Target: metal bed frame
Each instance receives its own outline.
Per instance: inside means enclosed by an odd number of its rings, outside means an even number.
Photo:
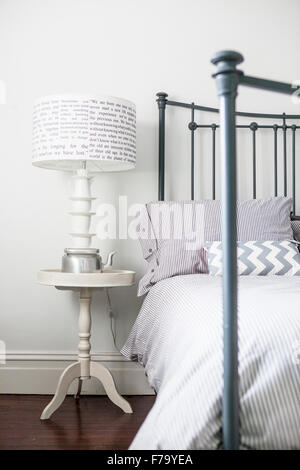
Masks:
[[[220,105],[220,109],[213,108],[187,103],[167,100],[167,93],[161,92],[157,93],[157,100],[159,112],[159,157],[158,200],[164,200],[165,194],[165,113],[167,105],[191,109],[191,120],[188,125],[191,135],[191,199],[194,200],[195,191],[195,131],[202,128],[211,129],[212,141],[212,199],[216,198],[216,130],[220,127],[221,160],[222,241],[223,247],[223,325],[224,377],[222,411],[222,428],[224,449],[229,450],[239,449],[239,414],[238,359],[237,289],[236,242],[237,238],[236,219],[236,128],[249,128],[252,134],[252,166],[253,198],[256,198],[256,133],[259,128],[266,128],[273,129],[274,137],[274,195],[278,196],[278,129],[282,130],[283,160],[283,193],[287,197],[288,191],[287,130],[291,129],[292,145],[292,196],[293,202],[292,219],[300,220],[296,213],[296,131],[300,126],[296,124],[287,124],[287,120],[300,120],[300,115],[283,114],[270,114],[237,112],[235,106],[238,86],[242,85],[291,95],[295,93],[299,94],[300,89],[290,84],[248,76],[235,67],[243,61],[243,57],[240,53],[233,51],[220,51],[214,55],[211,62],[218,67],[214,76],[216,83]],[[220,114],[220,124],[197,124],[194,119],[195,110]],[[280,124],[265,125],[252,122],[246,125],[236,124],[236,116],[280,120]]]

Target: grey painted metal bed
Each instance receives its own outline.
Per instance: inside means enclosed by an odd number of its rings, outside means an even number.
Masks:
[[[235,103],[238,87],[242,85],[291,95],[300,91],[292,85],[285,83],[248,76],[236,68],[243,60],[242,54],[234,51],[222,51],[215,54],[212,59],[212,63],[218,67],[214,75],[220,102],[220,109],[169,100],[167,94],[163,92],[157,94],[157,100],[159,111],[159,167],[158,196],[159,200],[164,200],[165,196],[165,114],[167,106],[186,108],[191,109],[191,120],[188,127],[191,132],[191,200],[195,197],[195,132],[199,129],[211,129],[212,141],[212,199],[216,198],[216,130],[220,127],[221,160],[222,237],[223,247],[223,315],[224,353],[224,373],[222,427],[224,448],[228,450],[239,448],[239,411],[238,388],[238,355],[237,310],[236,225],[236,128],[248,128],[252,134],[252,160],[253,198],[256,198],[256,133],[261,128],[273,129],[274,137],[274,195],[278,196],[278,139],[281,131],[283,155],[283,190],[285,197],[288,193],[288,171],[287,144],[288,132],[291,133],[291,148],[292,156],[291,160],[293,211],[291,215],[293,219],[300,219],[296,212],[296,130],[300,128],[299,121],[300,115],[284,114],[271,114],[236,112]],[[196,111],[200,111],[220,114],[219,124],[197,124],[194,119]],[[262,124],[252,121],[248,124],[236,124],[236,116],[241,116],[253,119],[269,119],[276,120],[276,124]]]

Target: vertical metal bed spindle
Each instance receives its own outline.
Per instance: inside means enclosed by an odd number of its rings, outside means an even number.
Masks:
[[[163,92],[159,92],[157,95],[157,100],[159,111],[159,164],[158,179],[159,177],[158,186],[158,200],[163,201],[165,192],[165,112],[167,100],[167,94]]]
[[[277,147],[277,143],[278,129],[278,125],[276,124],[275,123],[273,127],[274,133],[274,194],[276,198],[278,195],[278,166]]]
[[[216,130],[217,126],[214,122],[211,126],[212,130],[212,199],[215,200],[216,196]]]
[[[286,135],[287,129],[285,113],[283,113],[283,123],[282,127],[283,133],[283,155],[284,175],[284,196],[287,196],[287,144]]]
[[[296,142],[295,141],[296,128],[297,129],[296,125],[292,125],[291,127],[292,131],[292,196],[293,212],[293,216],[297,215],[296,214],[296,176],[295,178],[296,172],[295,151]]]
[[[252,156],[253,162],[252,161],[253,168],[253,199],[256,199],[256,132],[258,128],[258,126],[256,122],[252,122],[250,125],[250,128],[252,132],[252,146],[253,158]]]
[[[230,450],[237,449],[239,444],[239,426],[238,349],[237,302],[237,284],[236,241],[237,237],[236,220],[236,139],[235,116],[235,103],[239,78],[239,73],[236,68],[237,64],[242,63],[243,57],[237,52],[224,51],[216,54],[212,59],[212,63],[218,66],[215,76],[220,105],[220,131],[221,161],[222,227],[223,273],[223,330],[224,374],[222,420],[224,448]]]
[[[194,146],[195,130],[196,128],[194,120],[194,103],[191,103],[191,123],[190,121],[189,127],[191,131],[191,200],[194,200],[194,168],[195,164],[194,153]]]

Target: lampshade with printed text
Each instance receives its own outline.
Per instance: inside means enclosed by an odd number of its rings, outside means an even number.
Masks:
[[[85,167],[89,172],[104,171],[120,171],[134,168],[136,160],[136,114],[135,105],[131,102],[120,98],[78,94],[74,95],[67,94],[65,95],[51,95],[40,98],[34,103],[33,122],[33,156],[32,163],[37,166],[57,170],[72,171],[82,168],[82,162],[86,162]]]

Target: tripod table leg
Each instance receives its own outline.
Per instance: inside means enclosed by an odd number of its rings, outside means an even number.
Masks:
[[[57,387],[55,394],[53,398],[43,411],[40,419],[43,420],[49,419],[53,413],[57,410],[64,400],[68,391],[68,389],[73,380],[80,377],[80,364],[81,363],[77,362],[69,366],[65,369],[60,378]]]

